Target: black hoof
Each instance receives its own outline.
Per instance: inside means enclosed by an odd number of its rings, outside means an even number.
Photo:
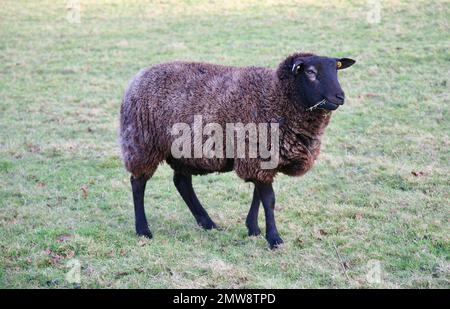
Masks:
[[[280,236],[276,234],[277,235],[266,235],[266,238],[269,244],[270,248],[271,249],[275,249],[279,247],[283,244],[283,241]]]
[[[198,220],[198,224],[204,229],[206,230],[217,229],[217,226],[211,219],[207,218],[205,219],[200,219]]]
[[[257,236],[261,234],[261,230],[257,226],[255,227],[251,227],[253,228],[247,227],[248,229],[248,235],[251,236]]]
[[[136,230],[136,234],[139,236],[143,236],[149,239],[152,239],[152,234],[148,228],[144,229],[138,229]]]

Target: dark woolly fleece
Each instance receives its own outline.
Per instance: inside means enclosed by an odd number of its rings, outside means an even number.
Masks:
[[[313,55],[297,53],[288,57],[275,69],[256,67],[234,67],[203,63],[173,62],[161,64],[145,69],[136,75],[129,85],[122,101],[120,123],[120,136],[123,160],[127,169],[134,177],[151,176],[161,162],[166,161],[176,172],[188,174],[204,174],[214,172],[224,172],[234,170],[238,176],[245,180],[271,183],[278,172],[293,176],[300,176],[310,170],[320,151],[322,134],[330,119],[332,113],[319,109],[309,112],[301,103],[297,88],[294,84],[294,77],[291,72],[293,62],[298,58]],[[177,136],[171,136],[172,125],[181,122],[192,124],[194,115],[202,115],[204,125],[210,122],[219,123],[225,128],[225,123],[269,123],[278,122],[280,126],[280,158],[278,167],[271,170],[261,169],[260,163],[262,159],[219,158],[175,159],[171,156],[171,143]]]

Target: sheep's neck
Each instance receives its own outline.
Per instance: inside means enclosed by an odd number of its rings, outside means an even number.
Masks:
[[[320,139],[331,118],[331,112],[325,110],[319,109],[311,111],[301,107],[297,107],[293,108],[289,108],[285,109],[284,116],[287,128],[294,133],[298,134],[302,134],[311,139]]]

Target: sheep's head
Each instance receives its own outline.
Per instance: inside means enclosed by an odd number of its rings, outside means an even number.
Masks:
[[[355,60],[348,58],[333,58],[317,56],[312,54],[296,54],[285,60],[280,67],[278,75],[280,79],[287,80],[289,84],[294,96],[298,98],[298,104],[302,104],[307,109],[312,110],[317,109],[334,110],[344,103],[345,95],[339,83],[337,76],[338,70],[347,68],[354,64]]]

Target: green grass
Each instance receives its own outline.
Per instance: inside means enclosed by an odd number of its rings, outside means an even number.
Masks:
[[[17,1],[7,0],[0,8],[0,288],[50,288],[73,287],[65,279],[67,261],[74,257],[81,263],[81,287],[216,288],[305,288],[309,287],[354,288],[366,287],[411,288],[450,287],[449,74],[450,70],[449,33],[450,7],[448,1],[382,1],[381,23],[367,23],[367,1],[295,2],[223,1],[158,1],[150,5],[145,1],[82,1],[81,24],[68,23],[66,1]],[[121,163],[117,137],[120,100],[129,79],[142,67],[172,59],[189,59],[236,65],[276,66],[285,56],[297,50],[311,51],[324,55],[357,58],[357,65],[339,74],[341,83],[348,96],[347,104],[335,114],[325,136],[322,153],[314,169],[302,178],[278,177],[275,184],[277,196],[277,222],[286,246],[276,251],[269,251],[263,237],[246,238],[245,217],[250,204],[252,187],[231,173],[193,178],[200,199],[222,230],[207,232],[200,230],[172,184],[172,173],[168,166],[162,165],[148,184],[146,197],[147,215],[155,238],[148,242],[135,236],[132,202],[128,176]],[[382,282],[366,280],[371,259],[379,261],[382,269]]]

